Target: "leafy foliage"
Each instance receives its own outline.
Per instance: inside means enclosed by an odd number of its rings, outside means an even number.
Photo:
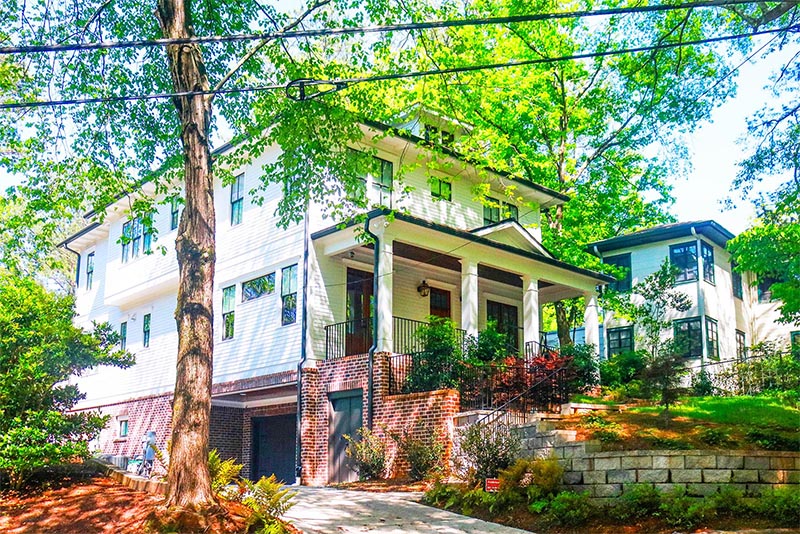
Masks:
[[[481,423],[476,423],[458,431],[459,449],[467,471],[471,480],[478,483],[484,479],[496,477],[500,471],[512,465],[515,460],[521,445],[520,438],[506,426]]]
[[[361,480],[369,480],[380,479],[384,477],[386,468],[386,459],[387,447],[385,441],[375,432],[365,427],[357,429],[357,437],[352,437],[345,434],[343,438],[349,442],[348,446],[346,450],[346,455],[353,460],[357,474]]]
[[[243,466],[242,464],[237,464],[233,458],[222,460],[217,449],[213,449],[209,452],[208,461],[209,473],[211,477],[211,481],[212,490],[216,493],[232,483],[238,478]]]
[[[658,511],[661,503],[661,494],[655,487],[649,484],[634,484],[624,488],[624,492],[616,501],[610,510],[611,516],[619,520],[626,521],[632,519],[642,519],[650,516]]]
[[[585,523],[594,512],[594,508],[590,501],[589,492],[576,493],[574,492],[566,491],[558,494],[550,502],[548,514],[556,523],[567,526],[579,526]]]
[[[600,362],[599,368],[601,384],[607,387],[616,387],[628,384],[639,376],[645,367],[645,359],[646,353],[639,351],[626,351],[621,353],[612,355],[607,359]]]
[[[277,519],[286,513],[293,505],[292,499],[298,493],[283,487],[283,482],[279,481],[273,474],[268,477],[263,477],[256,482],[245,479],[239,481],[240,486],[241,502],[253,511],[253,515],[250,520],[252,524],[262,525],[258,532],[265,534],[282,531],[282,526],[279,526]]]
[[[531,459],[527,458],[520,458],[515,463],[499,472],[500,486],[501,491],[524,491],[529,497],[534,493],[527,490],[531,488],[536,488],[536,493],[537,498],[554,496],[561,484],[564,470],[556,457]]]
[[[107,418],[91,412],[67,413],[84,397],[76,386],[69,382],[69,378],[98,365],[128,366],[133,364],[132,355],[116,348],[117,336],[108,324],[96,325],[93,332],[88,333],[73,325],[73,297],[49,293],[32,279],[15,277],[1,272],[0,277],[0,469],[8,474],[12,486],[19,488],[36,468],[71,460],[88,455],[87,442],[105,426]]]
[[[659,514],[669,526],[691,529],[696,527],[716,515],[716,510],[713,502],[703,499],[698,499],[688,496],[684,488],[679,487],[662,495],[661,503],[659,507]]]
[[[587,391],[600,384],[600,365],[595,353],[596,347],[592,345],[582,344],[573,344],[565,346],[560,349],[561,357],[570,358],[571,377],[568,383],[567,388],[570,393]]]
[[[431,316],[428,324],[419,326],[416,335],[419,343],[423,348],[423,352],[415,354],[404,385],[404,390],[409,392],[426,391],[456,387],[463,362],[463,356],[461,350],[461,344],[452,320]]]
[[[409,477],[415,481],[422,480],[432,475],[438,475],[445,470],[444,462],[445,444],[442,436],[437,433],[426,432],[426,430],[422,425],[418,425],[416,431],[407,428],[402,432],[388,434],[396,442],[400,453],[409,462]]]

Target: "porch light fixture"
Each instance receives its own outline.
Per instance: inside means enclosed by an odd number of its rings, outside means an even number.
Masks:
[[[418,293],[423,297],[428,297],[430,293],[430,287],[427,283],[426,280],[423,280],[417,289]]]

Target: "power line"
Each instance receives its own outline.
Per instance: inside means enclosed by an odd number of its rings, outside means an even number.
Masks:
[[[371,76],[327,80],[305,79],[294,80],[284,85],[268,85],[199,91],[189,91],[177,93],[162,93],[143,95],[117,96],[38,101],[0,103],[0,110],[6,110],[52,106],[74,105],[184,97],[203,95],[247,93],[283,89],[287,92],[287,97],[297,101],[308,100],[333,92],[342,90],[353,84],[414,78],[437,75],[472,72],[533,65],[620,55],[729,41],[763,35],[800,30],[800,24],[780,28],[674,43],[665,43],[647,46],[537,59],[512,61],[500,63],[486,64]],[[331,86],[310,94],[308,88]],[[297,94],[292,93],[296,88]]]
[[[568,19],[626,14],[661,12],[689,9],[733,6],[756,3],[752,0],[705,0],[673,5],[659,5],[547,13],[498,17],[448,20],[371,26],[264,32],[252,34],[239,34],[215,36],[199,36],[184,38],[147,39],[124,41],[108,41],[92,43],[80,43],[49,45],[27,45],[0,47],[0,55],[99,50],[104,49],[145,48],[184,44],[211,44],[258,40],[292,39],[359,34],[397,32],[454,27],[479,26]]]

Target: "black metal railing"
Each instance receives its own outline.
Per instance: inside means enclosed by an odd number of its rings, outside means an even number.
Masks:
[[[792,358],[791,354],[776,353],[772,355],[754,355],[739,359],[733,359],[707,362],[689,367],[689,374],[693,385],[706,379],[711,387],[710,393],[721,396],[732,395],[756,395],[768,390],[783,390],[792,389],[798,386],[796,377],[791,373],[787,373],[783,360]]]
[[[331,360],[340,358],[351,355],[367,353],[372,343],[372,318],[362,318],[333,324],[325,326],[326,350],[326,359]]]

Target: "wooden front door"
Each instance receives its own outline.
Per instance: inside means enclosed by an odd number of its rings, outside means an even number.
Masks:
[[[372,323],[371,319],[373,307],[373,273],[347,268],[347,275],[346,316],[345,355],[360,354],[367,353],[372,341]]]
[[[343,435],[347,435],[354,439],[358,436],[357,431],[362,425],[362,417],[363,393],[361,389],[331,394],[330,399],[331,407],[329,429],[329,483],[349,482],[358,480],[358,475],[353,466],[351,460],[346,454],[348,443]]]
[[[264,476],[275,474],[278,479],[288,484],[293,484],[295,480],[296,422],[296,414],[262,417],[256,417],[252,419],[252,459],[251,480],[257,480]]]
[[[449,291],[433,287],[430,290],[430,315],[448,319],[452,319],[451,300],[451,293]]]

